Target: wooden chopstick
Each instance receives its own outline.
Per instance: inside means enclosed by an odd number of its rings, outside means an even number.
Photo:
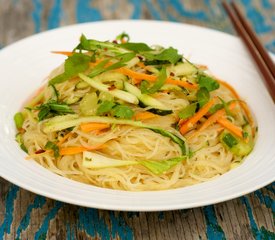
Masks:
[[[231,4],[236,14],[252,40],[262,57],[266,63],[273,76],[274,79],[275,77],[275,65],[269,54],[267,52],[259,40],[255,33],[252,29],[251,27],[245,19],[245,18],[239,9],[235,2],[231,2]]]
[[[231,3],[232,7],[224,1],[222,1],[223,6],[227,13],[235,29],[244,42],[257,65],[264,78],[267,88],[274,102],[275,102],[275,76],[273,75],[274,69],[274,64],[268,55],[266,51],[257,38],[256,35],[250,27],[243,16],[240,12],[236,4]],[[248,30],[251,34],[246,31],[249,27],[250,31]],[[255,39],[257,39],[257,43],[254,42]],[[256,47],[261,45],[262,46],[258,48]]]

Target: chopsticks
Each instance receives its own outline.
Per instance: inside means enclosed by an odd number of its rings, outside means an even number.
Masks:
[[[240,11],[237,5],[232,1],[230,5],[225,1],[222,1],[223,6],[227,13],[232,23],[239,35],[242,39],[253,58],[257,65],[265,81],[268,90],[274,102],[275,102],[275,67],[274,63],[252,29],[249,25],[245,18]]]

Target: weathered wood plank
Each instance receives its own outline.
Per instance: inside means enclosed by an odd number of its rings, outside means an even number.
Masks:
[[[19,188],[0,178],[0,239],[130,239],[223,239],[275,239],[275,183],[253,193],[240,198],[211,206],[187,210],[151,213],[128,213],[98,210],[75,206],[44,198]],[[0,0],[0,48],[32,34],[61,26],[83,22],[107,19],[150,19],[174,21],[189,23],[234,33],[230,23],[221,7],[220,0],[180,0],[163,1],[159,0],[146,0],[138,1],[120,0],[116,1],[106,0],[74,0],[70,1],[54,0],[30,0],[12,1]],[[269,50],[275,52],[275,26],[274,22],[275,0],[238,0],[243,11]]]

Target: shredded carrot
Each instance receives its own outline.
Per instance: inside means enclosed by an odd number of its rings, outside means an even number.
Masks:
[[[241,138],[243,138],[243,132],[241,128],[235,125],[231,122],[225,118],[219,118],[217,121],[220,125],[227,129],[231,132],[237,136]]]
[[[145,68],[145,64],[142,62],[138,62],[137,65],[142,68]]]
[[[75,53],[72,52],[64,51],[52,51],[52,53],[57,54],[59,54],[67,56],[71,56]]]
[[[155,118],[159,116],[157,115],[147,111],[144,112],[140,112],[136,113],[133,117],[134,120],[145,120]]]
[[[91,122],[89,123],[82,123],[80,126],[81,131],[85,132],[89,132],[95,130],[102,130],[110,127],[110,124],[106,123],[99,123],[95,122]]]
[[[128,76],[135,79],[135,82],[138,83],[142,80],[147,80],[151,82],[153,82],[157,80],[157,76],[143,73],[136,72],[127,68],[126,69],[125,67],[114,70]],[[166,83],[168,83],[191,89],[196,89],[199,87],[195,84],[193,84],[183,81],[179,80],[175,80],[171,78],[167,78],[166,81]]]
[[[225,115],[226,113],[225,109],[220,109],[208,118],[201,126],[198,130],[191,135],[190,135],[188,139],[190,139],[196,136],[202,131],[204,130],[212,124],[216,123],[218,119],[219,119]],[[236,105],[236,102],[232,102],[229,106],[229,110],[233,110]]]
[[[57,146],[59,146],[60,147],[69,137],[73,135],[73,132],[70,132],[66,134],[57,144]]]
[[[189,131],[201,118],[205,115],[214,104],[215,100],[215,98],[213,98],[206,104],[194,115],[190,118],[180,127],[180,131],[182,135],[183,135]]]
[[[252,128],[254,132],[254,121],[252,117],[250,112],[246,103],[242,101],[240,101],[240,104],[246,115],[248,119],[249,124]],[[241,100],[238,94],[232,86],[226,82],[222,81],[223,80],[218,80],[218,82],[229,90],[236,99]],[[253,134],[254,136],[254,133]]]
[[[97,144],[97,145],[86,147],[82,146],[78,147],[68,147],[60,148],[59,152],[61,156],[62,155],[72,155],[80,153],[84,151],[91,150],[98,150],[103,148],[104,146],[104,144]]]

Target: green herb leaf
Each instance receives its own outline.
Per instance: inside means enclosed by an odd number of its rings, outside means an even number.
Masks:
[[[207,88],[203,87],[199,89],[196,95],[197,97],[197,98],[200,108],[203,106],[209,101],[210,97],[209,90],[208,92]]]
[[[80,38],[80,44],[83,49],[88,49],[90,45],[89,42],[89,41],[86,37],[86,36],[82,34]]]
[[[130,42],[132,43],[127,42],[129,43],[125,43],[119,44],[120,47],[133,51],[137,53],[145,52],[147,51],[151,51],[154,50],[147,45],[148,44],[142,43],[136,43]]]
[[[115,105],[115,103],[107,100],[106,100],[102,102],[99,106],[97,110],[97,115],[100,115],[110,112]]]
[[[143,54],[147,61],[154,61],[156,60],[161,61],[165,61],[169,62],[173,64],[177,63],[182,57],[183,56],[179,55],[177,50],[171,47],[170,47],[166,49],[165,49],[159,53],[155,53],[145,52]]]
[[[24,122],[24,118],[22,113],[21,112],[17,112],[14,116],[14,121],[17,129],[21,129]]]
[[[44,148],[48,150],[53,150],[54,154],[54,157],[57,158],[60,156],[59,151],[59,147],[57,145],[50,141],[48,141],[45,146]]]
[[[139,163],[148,169],[153,173],[157,175],[161,174],[167,171],[180,162],[186,159],[186,156],[180,156],[182,157],[178,157],[165,160],[159,161],[155,161],[145,160],[139,161]]]
[[[134,111],[129,107],[125,105],[116,105],[113,109],[113,113],[115,117],[126,119],[131,119],[133,117],[134,113]]]
[[[238,141],[232,134],[228,133],[224,135],[222,139],[223,142],[230,148],[231,148],[239,143],[238,142]]]
[[[56,84],[61,83],[75,76],[79,73],[83,72],[89,68],[89,63],[91,59],[91,57],[80,53],[74,53],[73,55],[68,57],[65,61],[64,69],[64,73],[61,74],[55,77],[49,81],[49,85],[53,85]]]
[[[184,120],[191,117],[195,114],[197,106],[197,103],[193,103],[189,105],[181,110],[178,114],[179,117]]]
[[[200,88],[201,88],[205,87],[209,92],[215,90],[219,88],[219,84],[216,80],[209,76],[205,75],[199,75],[198,80],[198,81]]]
[[[159,73],[158,77],[156,81],[152,87],[148,89],[147,88],[149,84],[147,81],[143,81],[141,82],[141,86],[140,88],[142,93],[148,94],[152,94],[156,92],[163,86],[165,82],[167,77],[166,70],[165,68],[162,68]]]
[[[129,35],[127,33],[123,32],[117,36],[116,39],[116,40],[121,41],[126,38],[127,43],[130,39]]]

